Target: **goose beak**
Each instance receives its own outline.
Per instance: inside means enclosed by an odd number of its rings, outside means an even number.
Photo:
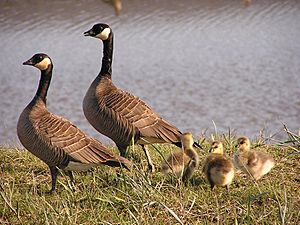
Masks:
[[[30,58],[29,60],[28,60],[24,62],[23,61],[23,65],[34,65],[34,64]]]
[[[95,34],[92,29],[89,30],[83,33],[85,37],[86,36],[91,36],[91,37],[95,36]]]
[[[203,150],[203,147],[201,145],[196,142],[195,143],[194,141],[193,146],[198,148],[202,150]]]

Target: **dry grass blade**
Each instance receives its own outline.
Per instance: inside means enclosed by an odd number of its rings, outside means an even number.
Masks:
[[[136,217],[131,211],[130,209],[127,209],[129,214],[130,214],[135,221],[137,225],[138,224],[139,225],[138,219]]]
[[[17,215],[18,215],[17,211],[16,210],[12,205],[11,203],[7,198],[4,193],[5,192],[2,192],[0,193],[2,198],[3,198],[4,201],[11,210]]]
[[[175,212],[164,204],[165,203],[160,202],[160,203],[173,217],[182,225],[183,225],[183,223]]]
[[[190,207],[188,211],[187,210],[187,214],[188,212],[189,214],[192,209],[195,203],[196,199],[196,198],[195,196]]]
[[[286,214],[287,210],[287,201],[286,190],[284,186],[284,193],[283,191],[284,197],[283,202],[283,206],[282,206],[278,197],[278,196],[274,190],[274,193],[275,197],[278,204],[279,212],[280,220],[282,225],[286,224],[285,223]]]
[[[295,144],[299,144],[299,142],[300,140],[298,135],[292,132],[288,129],[287,125],[283,124],[284,128],[284,129],[289,137],[292,143],[293,142]]]
[[[19,215],[17,211],[12,205],[11,200],[8,200],[8,199],[5,194],[5,193],[4,189],[5,190],[1,182],[0,185],[0,186],[3,191],[0,192],[1,196],[6,204],[13,212],[17,217],[20,222],[21,222]],[[0,221],[1,223],[1,219]]]

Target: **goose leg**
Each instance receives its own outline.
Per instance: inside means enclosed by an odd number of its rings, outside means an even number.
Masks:
[[[57,177],[58,173],[58,169],[55,167],[50,167],[51,176],[52,182],[52,187],[50,191],[47,193],[52,194],[54,191],[55,193],[56,185]]]
[[[148,146],[142,145],[141,145],[146,156],[148,164],[148,172],[150,173],[154,173],[155,169],[155,168],[154,166],[148,150],[147,147]]]
[[[71,187],[73,191],[76,191],[75,182],[74,176],[72,172],[73,171],[66,171],[65,170],[66,176],[67,174],[70,179],[71,183]]]
[[[117,144],[117,146],[121,156],[126,158],[127,148],[127,147],[118,146]]]
[[[192,176],[196,168],[197,164],[195,160],[190,160],[189,163],[184,171],[182,179],[185,184],[186,186],[189,180]]]
[[[66,171],[66,173],[69,177],[72,184],[75,184],[75,181],[72,171]]]
[[[226,185],[226,191],[229,192],[229,185]]]
[[[209,171],[208,176],[207,178],[210,185],[211,191],[213,191],[215,185],[211,178],[211,175]]]

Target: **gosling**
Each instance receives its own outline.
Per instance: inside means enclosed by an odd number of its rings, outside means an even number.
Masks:
[[[234,155],[233,161],[236,168],[240,170],[254,178],[256,181],[266,174],[274,167],[275,163],[273,157],[269,154],[265,152],[262,152],[250,150],[250,139],[244,136],[240,137],[237,141],[237,151]]]
[[[206,158],[203,168],[203,171],[210,185],[212,191],[213,190],[215,186],[226,187],[227,191],[229,190],[229,186],[232,182],[234,177],[234,166],[231,160],[225,157],[224,154],[223,145],[222,143],[218,141],[214,141],[211,146],[210,153]]]
[[[182,181],[186,184],[191,177],[196,169],[199,165],[199,157],[193,147],[193,143],[194,143],[192,135],[189,131],[188,133],[186,133],[182,134],[181,138],[182,146],[182,151],[178,151],[174,153],[173,153],[167,158],[166,162],[163,162],[161,166],[161,171],[166,175],[172,173],[174,173],[178,178],[182,178]]]

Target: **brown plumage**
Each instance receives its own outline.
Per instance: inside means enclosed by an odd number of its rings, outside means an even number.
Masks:
[[[83,34],[89,36],[101,39],[103,42],[103,54],[101,70],[90,86],[85,96],[83,103],[83,110],[87,119],[96,130],[110,138],[115,142],[122,156],[125,156],[126,150],[133,139],[135,144],[141,144],[147,157],[149,170],[153,172],[154,168],[148,151],[144,145],[151,143],[172,143],[180,147],[181,145],[180,139],[181,133],[177,128],[163,119],[141,100],[137,97],[116,87],[111,80],[112,71],[113,41],[113,33],[110,27],[105,24],[96,24],[88,31]]]
[[[184,133],[181,138],[183,150],[173,153],[167,158],[166,162],[163,162],[161,166],[161,171],[165,174],[173,173],[178,177],[182,177],[182,180],[186,183],[190,178],[199,165],[199,159],[198,155],[194,149],[193,146],[193,138],[191,133]]]
[[[237,141],[237,147],[238,149],[234,156],[233,160],[236,167],[237,168],[254,178],[256,180],[258,180],[272,169],[275,164],[273,157],[269,154],[265,152],[256,151],[250,150],[250,139],[244,136],[240,137]]]
[[[50,168],[52,179],[52,187],[51,192],[55,191],[58,168],[67,172],[73,182],[72,170],[86,170],[94,166],[101,164],[117,167],[131,167],[131,162],[124,158],[116,155],[95,139],[89,137],[69,121],[61,117],[55,115],[48,111],[46,104],[46,95],[51,81],[53,65],[51,59],[46,54],[40,53],[35,55],[30,59],[22,64],[27,65],[31,65],[36,67],[41,70],[41,77],[38,89],[35,96],[21,114],[18,121],[17,132],[19,139],[26,149],[46,163]]]
[[[210,154],[206,157],[205,162],[203,167],[203,171],[210,185],[212,190],[213,190],[214,186],[225,186],[228,191],[229,186],[233,180],[234,176],[234,167],[232,161],[224,156],[223,149],[223,145],[222,143],[218,141],[214,141],[212,144],[210,151]]]

